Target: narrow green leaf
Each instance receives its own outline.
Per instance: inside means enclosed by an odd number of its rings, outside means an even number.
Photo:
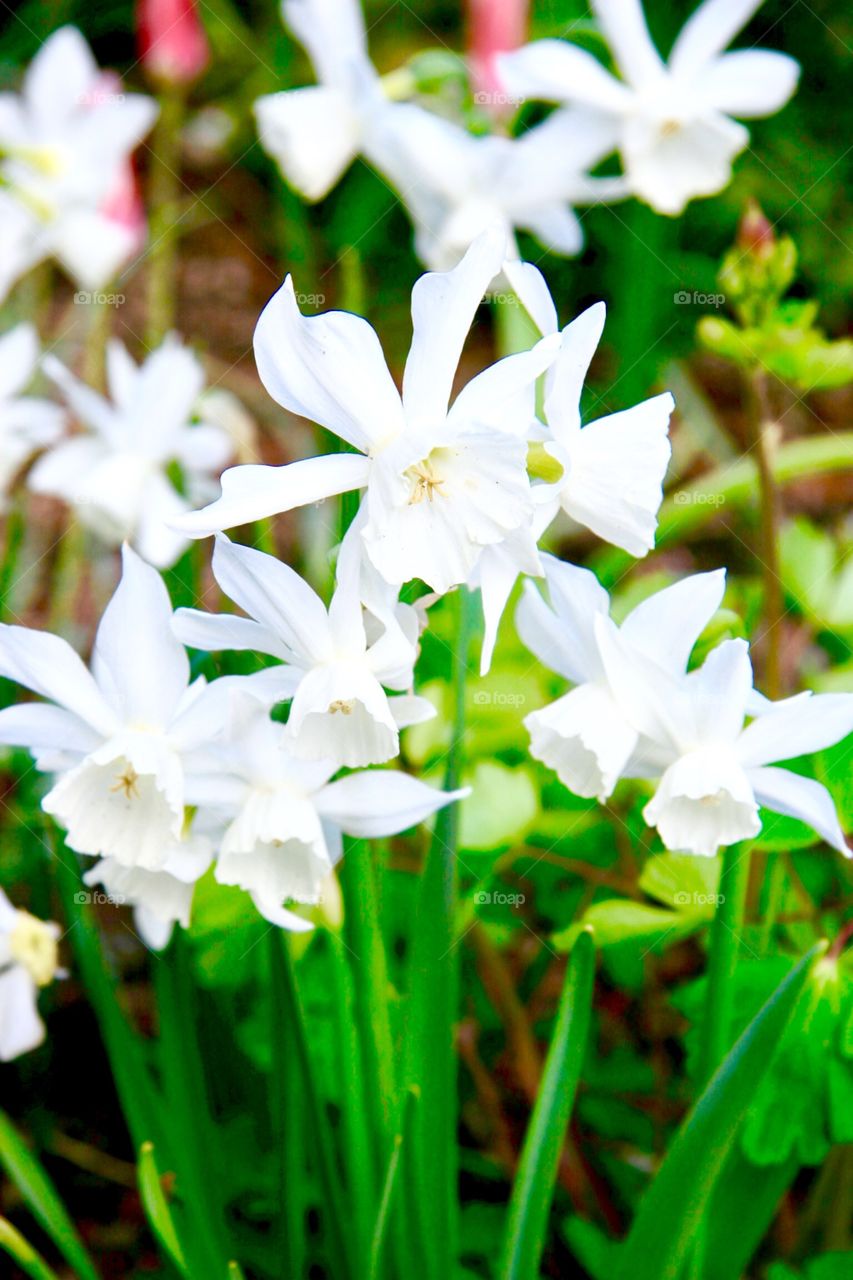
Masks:
[[[347,1212],[337,1164],[333,1135],[317,1089],[302,1005],[293,971],[293,964],[286,936],[276,928],[270,935],[270,967],[275,1003],[280,1012],[279,1035],[293,1036],[284,1051],[295,1052],[301,1075],[301,1094],[313,1142],[312,1155],[316,1160],[320,1180],[328,1208],[330,1242],[335,1254],[335,1275],[343,1280],[351,1280],[354,1272],[350,1236],[346,1230]]]
[[[595,956],[592,930],[584,929],[577,938],[569,958],[560,1004],[536,1102],[529,1123],[509,1205],[503,1250],[498,1272],[499,1280],[527,1280],[538,1275],[561,1152],[573,1105],[587,1042],[593,991]]]
[[[736,1143],[717,1182],[707,1217],[703,1263],[703,1280],[729,1280],[733,1277],[745,1275],[754,1255],[771,1224],[784,1194],[791,1185],[800,1167],[799,1158],[792,1157],[779,1164],[759,1168],[747,1159]]]
[[[617,1280],[677,1280],[701,1225],[707,1227],[705,1216],[719,1178],[740,1129],[754,1093],[755,1081],[762,1074],[778,1045],[801,994],[812,975],[815,962],[827,950],[823,942],[806,954],[746,1029],[714,1075],[680,1129],[654,1181],[644,1197],[620,1259]]]
[[[395,1134],[381,1193],[380,1202],[372,1239],[370,1255],[369,1280],[378,1280],[389,1219],[397,1187],[402,1148],[410,1133],[412,1120],[420,1093],[414,1086],[407,1091],[404,1101],[399,1131]]]
[[[185,1256],[163,1188],[155,1157],[153,1143],[146,1142],[140,1147],[138,1173],[141,1198],[151,1227],[159,1242],[182,1276],[189,1278],[190,1274]]]
[[[56,1273],[47,1265],[38,1253],[12,1224],[6,1219],[0,1216],[0,1249],[4,1250],[32,1280],[58,1280]]]
[[[0,1111],[0,1162],[10,1180],[17,1188],[31,1212],[53,1243],[81,1280],[98,1280],[98,1274],[88,1253],[51,1180],[38,1159],[18,1132],[5,1112]]]
[[[244,1275],[240,1265],[235,1261],[233,1260],[228,1263],[228,1280],[244,1280]]]

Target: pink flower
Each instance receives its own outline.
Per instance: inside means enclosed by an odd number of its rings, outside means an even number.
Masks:
[[[162,81],[173,84],[190,84],[206,69],[210,58],[209,45],[193,0],[138,0],[136,13],[140,58],[149,74]]]
[[[103,201],[99,211],[106,219],[122,228],[128,233],[129,241],[128,257],[138,254],[144,247],[147,235],[147,226],[144,208],[135,171],[132,162],[128,159]]]
[[[497,71],[496,59],[499,54],[511,51],[522,45],[526,39],[529,0],[468,0],[469,16],[468,45],[476,101],[488,106],[496,115],[504,114],[516,104],[509,96]]]

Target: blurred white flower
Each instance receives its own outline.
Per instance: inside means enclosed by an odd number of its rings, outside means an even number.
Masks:
[[[123,577],[98,626],[90,670],[63,638],[9,624],[0,626],[0,673],[41,695],[48,702],[20,704],[0,711],[0,742],[30,748],[40,769],[59,775],[41,805],[66,829],[68,846],[80,853],[113,858],[123,865],[155,871],[164,868],[185,834],[185,756],[223,730],[225,700],[238,677],[208,684],[201,678],[191,682],[187,655],[171,631],[172,609],[160,575],[127,546],[123,548]]]
[[[484,547],[499,545],[533,522],[533,505],[527,471],[527,432],[534,415],[535,381],[552,361],[561,343],[557,334],[544,338],[530,351],[505,358],[472,379],[449,404],[463,342],[485,291],[501,268],[506,247],[504,234],[496,229],[480,235],[453,272],[422,276],[412,294],[414,333],[400,395],[386,366],[375,331],[361,318],[340,311],[307,318],[300,314],[290,278],[269,303],[256,328],[255,351],[260,376],[270,394],[283,406],[326,427],[360,452],[331,454],[278,467],[245,465],[224,472],[222,497],[206,509],[173,521],[175,528],[197,537],[356,489],[366,489],[366,516],[362,534],[368,556],[385,581],[395,586],[418,577],[439,593],[468,580]]]
[[[429,700],[400,693],[413,685],[413,669],[417,656],[418,620],[413,608],[394,604],[384,583],[386,599],[378,606],[380,616],[365,614],[362,605],[360,541],[357,528],[348,533],[339,558],[336,589],[328,610],[313,590],[293,569],[271,556],[217,537],[213,558],[213,572],[223,591],[250,616],[214,615],[191,609],[179,609],[173,627],[184,644],[208,650],[245,649],[272,655],[287,665],[281,669],[280,698],[292,699],[287,730],[294,754],[308,760],[327,759],[339,766],[353,767],[384,762],[399,754],[399,729],[429,718],[436,713]],[[388,696],[383,686],[396,691],[397,696]]]
[[[375,125],[384,112],[397,110],[384,96],[378,75],[369,59],[364,21],[359,0],[284,0],[282,11],[285,23],[310,55],[319,84],[259,97],[254,106],[262,146],[278,163],[286,180],[308,200],[317,201],[325,196],[360,152],[374,159]]]
[[[830,747],[853,732],[853,695],[804,693],[773,704],[762,698],[756,705],[747,641],[728,639],[713,649],[700,668],[678,679],[636,649],[629,652],[624,635],[599,617],[594,621],[601,657],[613,695],[641,737],[625,772],[630,776],[659,780],[655,794],[643,812],[648,824],[656,827],[667,848],[712,857],[720,847],[753,837],[761,830],[759,806],[804,822],[845,856],[851,856],[829,791],[814,779],[768,765]],[[757,717],[744,727],[745,718],[758,711]]]
[[[212,495],[214,478],[234,453],[233,441],[222,427],[192,420],[205,379],[199,359],[172,335],[138,367],[118,340],[110,341],[106,358],[110,401],[75,378],[54,356],[45,357],[43,368],[60,388],[84,431],[61,442],[41,457],[28,476],[30,489],[68,501],[83,524],[114,546],[127,539],[151,564],[164,568],[174,564],[188,543],[169,526],[172,518]],[[178,492],[169,469],[178,465],[186,493]]]
[[[3,262],[0,271],[0,298],[17,278],[46,257],[55,257],[81,287],[93,290],[105,286],[138,245],[138,232],[110,207],[132,151],[150,129],[158,108],[149,96],[121,93],[119,80],[100,71],[82,34],[70,25],[55,32],[42,46],[26,73],[21,94],[0,93],[0,227],[4,234]]]
[[[38,1011],[37,1000],[39,990],[48,985],[59,975],[57,942],[60,935],[60,927],[52,922],[43,922],[25,911],[14,908],[4,892],[0,888],[0,1061],[7,1062],[37,1047],[44,1040],[45,1028]]]
[[[652,43],[639,0],[592,0],[593,8],[624,79],[613,77],[590,53],[561,40],[541,40],[497,58],[498,70],[508,91],[523,97],[561,103],[578,103],[597,110],[611,129],[611,148],[619,150],[630,190],[660,213],[677,216],[691,198],[714,194],[729,183],[733,158],[748,145],[749,132],[731,116],[748,119],[773,114],[787,102],[795,90],[800,65],[787,55],[758,48],[725,53],[726,46],[758,9],[762,0],[704,0],[682,29],[665,64]]]
[[[503,226],[512,254],[518,255],[513,234],[517,228],[531,232],[543,245],[558,254],[575,255],[583,246],[582,225],[570,206],[623,198],[629,193],[623,178],[591,178],[587,172],[612,149],[612,130],[601,127],[600,116],[581,110],[556,112],[517,139],[501,136],[474,136],[455,123],[412,104],[404,104],[376,121],[376,134],[383,172],[393,181],[415,224],[417,254],[431,270],[445,270],[455,265],[479,234],[494,224]]]
[[[396,834],[420,823],[442,807],[463,797],[468,791],[441,792],[404,773],[384,769],[360,771],[330,783],[337,766],[332,760],[307,761],[293,755],[293,741],[286,726],[273,721],[255,699],[247,699],[237,713],[226,743],[209,753],[210,774],[196,773],[189,788],[190,801],[213,813],[220,811],[227,821],[214,873],[220,883],[237,886],[249,892],[262,915],[272,923],[292,930],[308,930],[312,925],[282,905],[286,901],[310,904],[319,903],[327,877],[342,854],[341,833],[369,839]]]
[[[639,558],[654,547],[657,516],[663,497],[662,486],[671,453],[667,430],[675,401],[670,393],[662,393],[626,410],[603,416],[582,427],[580,405],[586,374],[600,340],[607,314],[604,302],[595,303],[563,329],[561,351],[547,373],[544,403],[545,428],[534,435],[563,470],[561,477],[535,496],[549,508],[545,527],[560,509],[605,540]],[[532,264],[516,262],[504,267],[508,280],[541,332],[552,333],[558,330],[557,312],[543,276]]]
[[[519,637],[541,662],[577,686],[545,708],[530,713],[524,720],[531,737],[531,754],[556,772],[561,781],[577,795],[606,800],[627,767],[638,742],[638,731],[627,709],[610,684],[600,648],[596,619],[609,619],[608,595],[591,572],[542,554],[551,607],[529,581],[515,615]],[[618,632],[625,652],[636,652],[674,676],[683,674],[695,642],[719,606],[725,586],[724,570],[689,577],[647,598],[628,615]]]
[[[0,337],[0,511],[5,509],[12,485],[19,471],[35,452],[55,442],[61,433],[65,416],[61,408],[44,399],[20,395],[35,374],[39,358],[39,341],[34,325],[22,323]]]

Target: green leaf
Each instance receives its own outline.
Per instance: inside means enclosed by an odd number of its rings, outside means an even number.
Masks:
[[[779,987],[723,1061],[678,1132],[651,1187],[646,1192],[619,1262],[617,1280],[678,1280],[700,1228],[708,1229],[707,1215],[715,1187],[745,1119],[754,1094],[756,1080],[766,1068],[821,954],[827,949],[824,942],[807,954]]]
[[[464,781],[473,791],[461,807],[459,840],[461,849],[489,850],[521,840],[535,820],[538,812],[538,790],[533,781],[530,771],[523,767],[510,768],[495,761],[483,761],[477,764],[472,774],[465,776]]]
[[[0,1249],[4,1250],[20,1267],[31,1280],[58,1280],[56,1274],[44,1261],[38,1253],[23,1236],[7,1219],[0,1217]]]
[[[189,1280],[190,1274],[185,1254],[179,1238],[163,1188],[155,1157],[154,1146],[150,1141],[141,1145],[139,1156],[138,1173],[140,1193],[147,1217],[157,1239],[182,1276]]]
[[[381,1274],[383,1252],[391,1210],[397,1190],[402,1149],[404,1144],[410,1136],[412,1120],[420,1092],[413,1087],[407,1090],[405,1095],[399,1129],[394,1138],[383,1183],[379,1206],[371,1242],[369,1270],[369,1280],[377,1280]]]
[[[527,1280],[538,1275],[559,1162],[571,1113],[587,1043],[593,990],[595,955],[592,931],[585,929],[579,936],[570,955],[558,1012],[537,1098],[528,1126],[509,1205],[503,1252],[497,1275],[503,1280]]]
[[[58,1250],[82,1280],[98,1280],[98,1274],[52,1182],[39,1161],[18,1132],[5,1112],[0,1111],[0,1161],[9,1179],[17,1188],[29,1209]]]

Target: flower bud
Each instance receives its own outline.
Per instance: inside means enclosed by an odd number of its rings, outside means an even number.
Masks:
[[[188,85],[198,78],[208,65],[210,54],[208,42],[193,0],[138,0],[136,14],[140,58],[146,70],[154,78],[169,85]]]
[[[746,205],[737,231],[737,245],[739,249],[758,258],[765,259],[772,254],[776,241],[772,225],[764,214],[756,200],[750,199]]]
[[[469,0],[468,46],[476,101],[482,101],[489,105],[494,114],[505,114],[510,105],[495,65],[497,55],[513,50],[524,43],[527,28],[528,0]]]

